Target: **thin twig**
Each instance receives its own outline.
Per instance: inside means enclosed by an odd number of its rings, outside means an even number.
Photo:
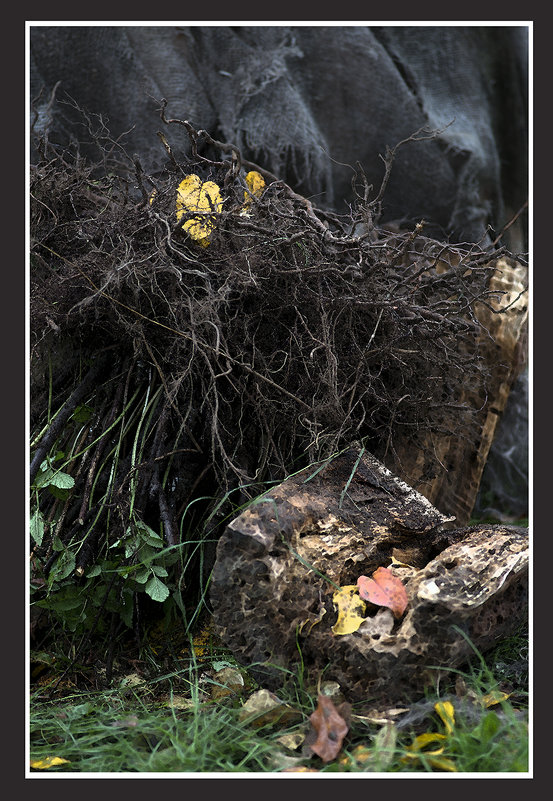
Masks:
[[[32,484],[44,459],[61,432],[68,419],[75,410],[78,404],[83,400],[105,363],[105,357],[98,356],[80,384],[73,392],[68,399],[61,410],[52,423],[40,443],[31,462],[30,469],[30,483]]]

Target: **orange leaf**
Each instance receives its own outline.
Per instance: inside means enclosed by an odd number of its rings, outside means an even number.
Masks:
[[[311,768],[304,766],[296,766],[294,767],[286,768],[281,771],[282,773],[287,772],[319,772],[317,769]]]
[[[393,575],[391,571],[386,568],[380,567],[373,574],[373,579],[364,576],[360,576],[357,581],[360,597],[364,600],[368,601],[373,604],[390,608],[396,618],[401,617],[407,607],[408,601],[406,590],[400,579]]]
[[[325,763],[335,759],[341,748],[343,740],[349,729],[347,724],[329,697],[319,694],[317,708],[310,717],[310,721],[317,735],[317,740],[310,747]]]

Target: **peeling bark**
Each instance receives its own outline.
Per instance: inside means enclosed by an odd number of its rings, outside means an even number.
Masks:
[[[477,303],[476,313],[483,330],[481,337],[481,358],[493,368],[486,383],[481,384],[477,392],[461,389],[459,401],[473,410],[478,434],[475,439],[428,434],[426,446],[414,451],[407,441],[398,442],[396,448],[401,477],[411,484],[441,510],[456,517],[457,525],[465,525],[469,522],[477,497],[482,476],[498,423],[505,408],[512,387],[526,361],[526,332],[528,312],[527,268],[512,259],[502,258],[496,261],[488,285],[490,294],[489,304]],[[427,453],[435,453],[444,469],[430,480],[425,479]],[[437,272],[444,272],[451,266],[444,264]]]

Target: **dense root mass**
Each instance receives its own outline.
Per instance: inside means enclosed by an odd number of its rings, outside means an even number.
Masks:
[[[474,311],[478,304],[490,305],[495,295],[488,287],[495,260],[509,253],[452,245],[426,238],[422,221],[412,232],[379,228],[380,195],[373,200],[359,175],[359,201],[346,217],[321,211],[264,170],[265,190],[253,192],[244,175],[256,165],[242,164],[237,150],[222,144],[219,161],[194,153],[187,164],[169,160],[165,173],[145,176],[136,158],[132,182],[66,152],[43,151],[43,160],[31,169],[31,418],[35,527],[44,526],[44,536],[35,536],[34,564],[45,582],[56,563],[60,582],[83,574],[108,555],[119,570],[137,560],[127,538],[138,530],[158,532],[168,546],[192,542],[180,564],[181,585],[193,589],[205,555],[202,549],[227,513],[287,475],[359,439],[391,469],[401,474],[398,450],[425,451],[422,473],[428,480],[442,468],[435,453],[424,447],[430,433],[475,440],[475,408],[466,398],[485,396],[490,362],[480,356],[491,340]],[[190,174],[218,185],[223,203],[197,215],[185,208],[177,219],[177,187]],[[204,226],[205,240],[192,237],[191,219]],[[71,479],[51,479],[55,471]],[[70,568],[59,569],[61,556]]]

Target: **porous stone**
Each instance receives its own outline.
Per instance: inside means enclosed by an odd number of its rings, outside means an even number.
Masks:
[[[392,474],[363,448],[353,447],[321,466],[308,468],[265,494],[228,525],[218,544],[210,594],[217,630],[224,643],[264,686],[276,690],[301,661],[308,671],[339,683],[348,698],[391,703],[409,700],[436,679],[438,667],[458,667],[473,653],[472,644],[482,652],[515,629],[526,617],[528,553],[527,529],[510,526],[483,526],[449,530],[451,519],[440,513],[428,500]],[[385,608],[368,605],[367,618],[355,633],[335,636],[331,630],[337,619],[332,597],[338,586],[355,584],[360,575],[370,575],[380,566],[387,567],[404,582],[410,603],[399,621]]]

